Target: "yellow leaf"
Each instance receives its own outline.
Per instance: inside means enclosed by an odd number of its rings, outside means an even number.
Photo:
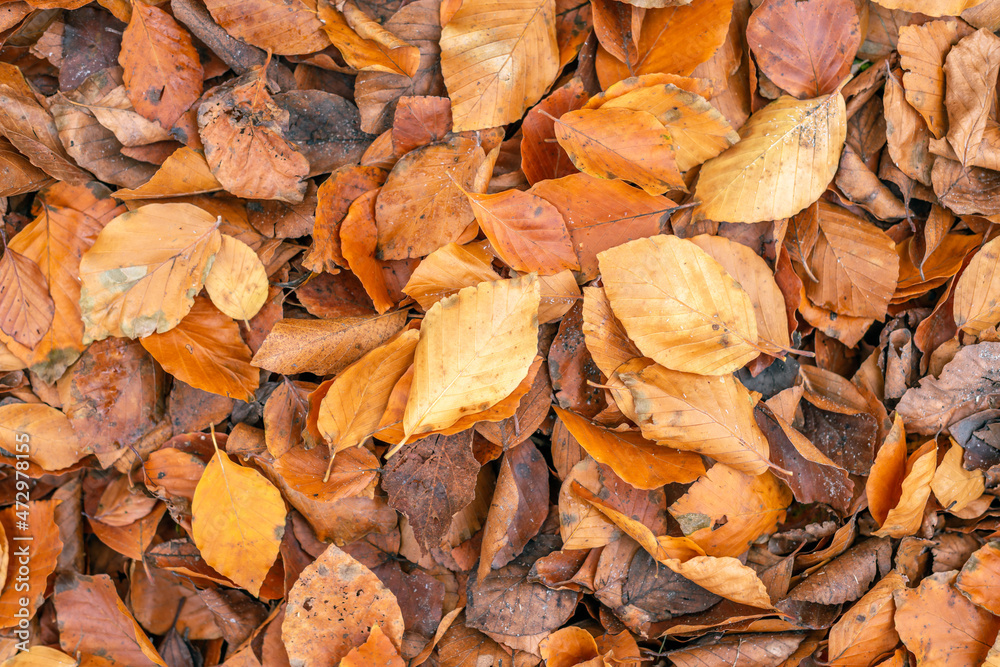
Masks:
[[[418,48],[397,37],[366,14],[355,4],[349,0],[342,4],[342,11],[337,10],[329,0],[319,0],[317,7],[317,15],[323,23],[323,28],[330,40],[341,53],[348,65],[360,71],[384,72],[413,77],[417,72],[420,62],[420,52]]]
[[[600,253],[598,257],[606,293],[615,314],[636,346],[646,356],[671,369],[707,375],[719,375],[734,371],[759,355],[756,317],[750,297],[719,263],[692,242],[674,236],[660,235],[633,241]]]
[[[638,423],[645,437],[680,450],[698,452],[745,473],[757,475],[768,469],[768,443],[753,417],[755,399],[733,376],[707,377],[670,370],[654,364],[641,370],[619,374],[633,400]]]
[[[212,173],[203,152],[185,146],[178,149],[165,160],[158,170],[147,182],[135,189],[120,189],[113,194],[115,198],[124,201],[139,199],[154,199],[206,193],[221,190],[222,186]]]
[[[59,470],[71,466],[85,456],[87,452],[81,446],[69,420],[63,412],[43,403],[17,403],[0,406],[0,444],[10,455],[24,453],[24,443],[28,444],[27,452],[28,460],[48,471]],[[13,459],[5,459],[11,463]]]
[[[931,488],[942,507],[950,512],[959,512],[982,495],[985,490],[984,474],[980,469],[966,470],[963,465],[964,449],[953,441],[951,445],[934,474],[931,484]]]
[[[221,245],[205,281],[205,288],[214,305],[223,313],[237,320],[247,321],[256,315],[267,299],[268,289],[268,280],[266,270],[255,252],[244,243],[228,235],[222,235]]]
[[[336,376],[320,405],[318,427],[333,453],[361,444],[377,430],[395,384],[411,365],[419,333],[415,330],[408,330],[392,341],[373,350]]]
[[[837,93],[806,101],[784,96],[754,114],[740,130],[740,141],[702,166],[695,194],[700,203],[694,212],[695,216],[716,221],[751,223],[790,217],[818,199],[836,174],[846,135],[846,112],[844,98]]]
[[[519,278],[482,283],[466,288],[430,307],[423,321],[414,359],[414,378],[404,413],[403,428],[406,436],[447,428],[464,415],[486,410],[510,394],[527,374],[537,350],[538,310],[540,299],[538,280],[533,274]]]
[[[958,280],[954,295],[954,315],[956,325],[966,333],[976,335],[1000,322],[1000,301],[997,297],[1000,293],[1000,237],[985,244],[976,254]]]
[[[720,264],[729,275],[745,290],[753,305],[757,326],[760,346],[769,354],[780,357],[791,346],[784,298],[767,263],[749,247],[721,236],[700,235],[690,239]]]
[[[521,119],[527,108],[539,101],[555,79],[559,69],[559,56],[556,38],[554,0],[465,0],[441,32],[441,68],[452,104],[453,126],[456,132],[502,126]]]
[[[122,214],[110,221],[81,260],[80,273],[82,284],[80,302],[85,328],[84,343],[115,336],[137,338],[168,331],[179,323],[191,308],[195,296],[203,287],[211,259],[220,247],[221,237],[215,217],[196,206],[184,203],[152,204]]]
[[[741,556],[760,536],[774,532],[777,524],[784,520],[785,510],[792,501],[792,493],[768,471],[756,476],[746,474],[720,463],[714,466],[689,488],[688,492],[669,507],[668,511],[678,522],[685,535],[700,546],[708,556]]]
[[[889,510],[887,517],[875,535],[897,538],[915,534],[922,524],[925,507],[931,491],[931,485],[937,462],[937,443],[932,439],[910,455],[906,464],[905,476],[902,482],[900,499],[897,505]]]
[[[198,483],[192,503],[192,537],[206,563],[216,570],[253,594],[258,595],[265,576],[275,561],[284,531],[286,511],[280,492],[257,471],[232,462],[227,454],[217,449]]]

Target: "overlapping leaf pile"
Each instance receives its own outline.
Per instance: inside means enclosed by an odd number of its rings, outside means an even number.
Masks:
[[[205,0],[18,0],[0,5],[0,188],[4,225],[0,299],[0,655],[4,665],[442,666],[837,665],[1000,665],[1000,361],[1000,109],[1000,0]]]

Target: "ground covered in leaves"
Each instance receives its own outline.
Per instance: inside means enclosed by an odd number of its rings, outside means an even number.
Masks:
[[[162,0],[11,0],[0,6],[0,663],[13,666],[310,667],[647,667],[1000,665],[1000,297],[999,0]]]

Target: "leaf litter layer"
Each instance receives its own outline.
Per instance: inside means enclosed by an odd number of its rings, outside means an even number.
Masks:
[[[0,665],[522,667],[1000,665],[1000,289],[999,0],[101,0],[15,0],[0,7]]]

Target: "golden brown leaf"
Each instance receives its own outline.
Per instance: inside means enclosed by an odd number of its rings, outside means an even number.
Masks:
[[[251,362],[253,366],[288,375],[305,372],[321,375],[333,374],[345,368],[369,351],[382,344],[402,329],[406,321],[406,311],[396,311],[376,316],[357,316],[318,320],[284,319],[277,321]]]
[[[406,405],[403,424],[405,436],[449,427],[464,415],[482,411],[496,404],[513,391],[528,372],[537,348],[539,291],[537,278],[529,276],[509,280],[484,283],[464,289],[434,305],[424,318],[415,354],[413,383]]]
[[[106,225],[91,248],[83,256],[80,266],[81,292],[80,302],[85,329],[84,342],[104,339],[111,335],[139,338],[155,332],[163,333],[176,326],[191,308],[195,295],[203,286],[210,260],[220,247],[221,239],[216,218],[191,204],[148,204],[118,216]]]
[[[352,649],[343,659],[340,663],[340,667],[405,667],[406,664],[391,641],[382,631],[377,623],[372,626],[370,634],[365,643]]]
[[[306,189],[304,179],[310,172],[309,162],[285,137],[290,121],[290,113],[275,103],[265,89],[266,78],[259,71],[249,73],[212,90],[199,105],[197,117],[200,137],[205,147],[205,155],[212,172],[226,190],[235,196],[254,199],[275,199],[292,203],[302,202]],[[300,0],[285,0],[289,5]],[[252,0],[263,3],[267,0]]]
[[[651,113],[665,126],[675,151],[677,167],[683,173],[713,157],[738,141],[739,137],[722,114],[700,95],[686,90],[670,83],[640,87],[606,100],[598,107],[602,109],[624,108]]]
[[[895,291],[899,269],[899,259],[892,239],[882,230],[842,208],[821,201],[796,218],[794,224],[799,225],[801,217],[814,216],[818,218],[819,235],[807,261],[817,280],[803,280],[809,300],[816,305],[847,316],[881,319],[885,316],[889,301]]]
[[[197,297],[187,315],[175,327],[164,333],[154,333],[140,340],[141,344],[166,371],[191,386],[218,395],[241,400],[252,400],[259,383],[259,372],[251,364],[251,352],[241,338],[238,324],[217,309],[207,298]]]
[[[288,605],[282,625],[282,637],[290,660],[302,667],[323,667],[337,663],[369,638],[371,627],[377,625],[397,650],[402,640],[404,626],[401,612],[395,596],[369,569],[336,546],[330,545],[303,571],[288,595]]]
[[[589,280],[597,277],[599,271],[597,257],[598,253],[636,239],[659,234],[677,204],[665,197],[650,195],[621,181],[594,177],[587,174],[573,174],[564,178],[540,181],[528,191],[552,203],[563,216],[581,266],[581,273]]]
[[[441,35],[441,67],[452,104],[455,131],[476,130],[501,126],[520,119],[526,109],[537,102],[555,79],[559,68],[559,55],[556,37],[554,0],[466,0],[443,28]]]
[[[700,235],[690,239],[720,264],[727,273],[745,290],[753,306],[756,318],[759,344],[764,351],[774,356],[782,356],[791,346],[788,328],[788,319],[785,314],[785,300],[767,263],[749,247],[721,236]]]
[[[64,413],[43,403],[17,403],[0,406],[0,441],[6,451],[11,453],[28,454],[27,459],[48,471],[55,471],[70,467],[86,455],[69,421]],[[25,451],[25,443],[30,443]]]
[[[992,93],[1000,68],[1000,38],[986,30],[980,30],[960,40],[951,50],[946,57],[944,68],[948,83],[946,90],[945,102],[948,113],[948,127],[947,138],[959,161],[966,166],[993,166],[978,159],[991,108]]]
[[[412,363],[419,332],[409,329],[395,339],[373,350],[337,375],[321,403],[318,420],[318,427],[333,453],[361,444],[378,430],[379,423],[387,406],[392,389]]]
[[[421,261],[410,277],[403,291],[417,302],[425,311],[442,299],[452,295],[462,288],[473,286],[479,283],[501,279],[491,266],[492,256],[474,243],[463,247],[453,242],[433,252]]]
[[[932,21],[924,24],[902,26],[899,30],[898,46],[900,64],[905,71],[903,75],[903,84],[906,99],[923,118],[932,134],[937,138],[943,137],[947,131],[947,119],[945,105],[945,79],[944,64],[947,53],[959,40],[973,31],[962,21]]]
[[[245,321],[255,316],[267,299],[268,289],[267,275],[263,265],[255,252],[245,243],[223,233],[220,246],[205,281],[205,288],[213,303],[220,311],[232,318]]]
[[[901,10],[909,12],[920,12],[930,16],[958,16],[967,10],[983,3],[983,0],[875,0],[879,6],[892,10]]]
[[[905,646],[916,655],[920,664],[930,667],[957,664],[982,664],[1000,628],[1000,619],[972,604],[953,587],[958,573],[952,571],[932,574],[921,581],[917,588],[904,588],[894,592],[896,608],[895,627]]]
[[[147,182],[135,189],[121,189],[114,193],[115,198],[125,201],[136,199],[155,199],[206,193],[221,190],[222,186],[212,173],[203,153],[186,146],[178,149],[166,159],[159,169]]]
[[[997,302],[997,295],[1000,291],[1000,273],[997,269],[1000,262],[1000,239],[994,239],[987,243],[975,254],[967,267],[958,280],[955,289],[953,310],[956,325],[968,334],[977,335],[1000,322],[1000,306]]]
[[[542,276],[554,275],[565,269],[579,269],[579,262],[575,253],[561,213],[554,206],[537,195],[517,190],[509,190],[495,194],[483,194],[467,193],[473,211],[480,226],[501,259],[513,269],[520,272],[535,272]]]
[[[760,536],[774,532],[778,524],[784,521],[785,510],[792,501],[792,493],[768,471],[756,476],[738,471],[726,465],[717,464],[691,486],[685,494],[667,509],[678,522],[685,536],[697,544],[710,556],[741,556]]]
[[[420,52],[418,48],[400,39],[366,14],[351,0],[332,3],[328,0],[319,0],[317,7],[317,17],[321,20],[324,30],[332,43],[341,53],[348,64],[360,71],[387,72],[411,77],[415,75],[420,65]]]
[[[448,142],[420,147],[404,156],[393,168],[379,194],[376,205],[376,220],[378,224],[378,239],[377,258],[389,260],[425,256],[448,243],[458,241],[466,229],[474,220],[474,215],[464,191],[473,191],[476,172],[486,159],[482,146],[472,139],[464,136],[454,136]]]
[[[995,614],[1000,610],[1000,604],[996,597],[997,578],[1000,577],[1000,545],[995,541],[990,541],[972,554],[961,570],[955,582],[956,588],[975,604]]]
[[[982,471],[975,469],[970,471],[965,469],[962,462],[964,453],[963,448],[953,442],[951,446],[946,453],[934,474],[931,484],[931,488],[941,507],[952,512],[959,512],[973,502],[980,498],[985,490],[984,477]]]
[[[49,292],[48,280],[36,262],[30,258],[15,251],[8,246],[0,259],[0,329],[18,343],[29,348],[35,348],[52,326],[55,311],[55,304]]]
[[[265,576],[276,558],[285,527],[285,505],[280,492],[257,471],[234,463],[225,452],[217,449],[197,485],[191,506],[192,516],[192,537],[206,563],[254,595],[258,595]]]
[[[644,355],[671,369],[707,375],[720,375],[740,368],[759,354],[757,324],[751,299],[738,283],[710,256],[692,242],[674,236],[661,235],[634,241],[603,252],[598,256],[606,293],[612,308],[631,339]]]
[[[618,367],[631,360],[643,356],[640,350],[632,343],[620,322],[614,314],[603,287],[588,286],[584,288],[584,297],[582,314],[583,322],[581,328],[584,335],[586,347],[594,362],[606,378],[610,378]]]
[[[269,49],[277,55],[303,54],[324,50],[330,43],[323,29],[323,25],[317,16],[315,3],[302,0],[209,0],[206,5],[216,22],[234,37],[265,50]]]
[[[610,467],[624,480],[638,489],[655,489],[670,483],[686,484],[696,480],[706,471],[700,455],[690,452],[679,451],[650,442],[637,433],[607,429],[575,413],[556,407],[556,413],[569,432],[596,461]]]
[[[747,39],[761,72],[780,88],[799,98],[812,98],[833,92],[850,73],[850,68],[862,39],[862,31],[855,4],[850,0],[809,0],[803,3],[792,0],[774,0],[762,5],[751,15],[747,29]]]
[[[611,108],[603,106],[599,109],[582,109],[565,113],[555,124],[556,138],[578,169],[592,176],[602,178],[616,178],[634,183],[650,194],[657,195],[673,189],[686,189],[675,158],[676,149],[669,132],[654,115],[646,111],[637,111],[627,108]]]
[[[830,630],[830,644],[829,648],[830,664],[836,667],[869,667],[873,656],[882,655],[893,649],[899,640],[893,621],[895,607],[893,592],[905,589],[905,579],[895,570],[887,575],[858,601]]]
[[[740,130],[740,142],[703,165],[695,194],[700,203],[694,215],[717,221],[736,222],[756,222],[790,217],[818,199],[836,173],[846,134],[846,112],[844,99],[838,91],[830,95],[803,101],[784,96],[754,114]]]
[[[619,374],[634,402],[637,420],[644,436],[667,446],[686,451],[695,451],[748,474],[762,474],[768,467],[768,444],[753,417],[754,399],[745,388],[731,376],[707,377],[673,371],[654,364],[637,371],[626,371]]]
[[[931,440],[915,451],[907,458],[901,485],[898,503],[891,508],[876,535],[885,535],[896,538],[915,534],[923,521],[924,510],[931,491],[931,485],[937,462],[937,441]]]

